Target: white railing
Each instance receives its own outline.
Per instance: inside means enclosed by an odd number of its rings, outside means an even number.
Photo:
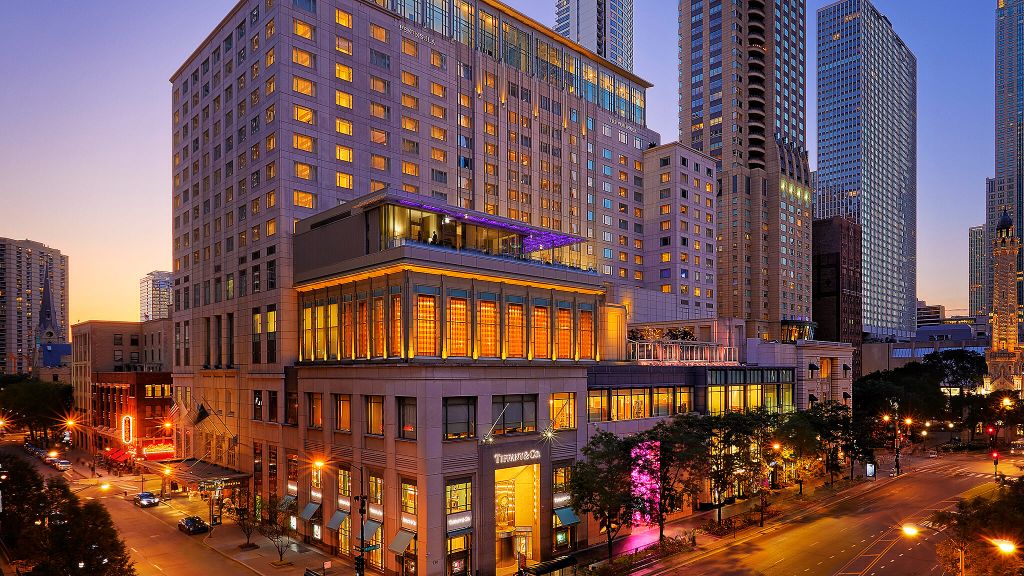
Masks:
[[[710,364],[715,365],[738,365],[739,361],[738,348],[705,342],[660,340],[656,341],[639,341],[627,340],[627,347],[628,359],[643,364],[690,365]]]

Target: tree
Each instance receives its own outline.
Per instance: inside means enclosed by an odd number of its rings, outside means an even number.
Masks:
[[[966,573],[1007,576],[1019,574],[1024,564],[1016,555],[1005,556],[997,552],[990,539],[1007,538],[1019,541],[1020,526],[1024,524],[1024,483],[1019,479],[1009,481],[1005,488],[992,496],[959,501],[955,512],[944,511],[936,513],[931,520],[943,528],[948,539],[937,547],[940,565],[946,572],[959,573],[961,558],[964,562]]]
[[[939,374],[940,381],[947,386],[959,388],[966,393],[973,391],[984,383],[984,377],[987,373],[987,365],[984,355],[969,350],[952,348],[927,354],[924,358],[923,365]]]
[[[229,510],[229,514],[233,517],[237,526],[246,538],[246,542],[239,548],[248,549],[258,548],[258,545],[251,543],[251,536],[256,532],[260,524],[262,516],[262,502],[261,498],[258,494],[254,496],[249,489],[243,489],[237,492],[236,506]]]
[[[707,416],[709,427],[711,432],[710,461],[708,477],[711,487],[713,500],[717,509],[717,523],[722,524],[722,508],[725,496],[738,479],[743,487],[749,484],[750,447],[752,442],[753,433],[751,421],[746,414],[738,412],[728,412],[723,415]]]
[[[71,385],[54,382],[49,382],[32,379],[24,379],[6,384],[0,392],[0,407],[4,412],[14,414],[16,422],[27,427],[31,438],[35,440],[40,433],[45,439],[49,440],[51,429],[62,426],[73,405],[73,390]]]
[[[631,451],[634,442],[621,438],[607,431],[598,431],[581,450],[585,458],[576,462],[573,466],[568,485],[572,506],[577,512],[592,515],[606,535],[608,558],[612,557],[614,539],[623,526],[632,526],[634,511],[638,510],[637,501],[633,494],[631,474],[633,466]]]
[[[268,500],[257,528],[258,533],[268,539],[273,545],[279,556],[279,563],[283,563],[284,555],[290,544],[290,535],[291,531],[288,521],[287,513],[281,510],[281,501],[273,494]]]
[[[781,422],[781,418],[779,414],[760,409],[748,414],[750,437],[749,468],[751,472],[749,476],[750,480],[749,484],[752,491],[758,496],[759,526],[763,527],[766,514],[769,510],[772,485],[772,474],[781,456],[781,443],[776,450],[777,435]]]
[[[841,464],[839,454],[841,448],[845,445],[849,445],[853,442],[852,425],[849,406],[835,402],[823,402],[814,404],[807,412],[808,417],[815,431],[818,444],[818,452],[824,456],[825,470],[829,476],[830,484],[835,484],[835,475],[841,471]]]
[[[638,504],[645,515],[656,520],[659,527],[659,540],[664,540],[664,528],[667,513],[682,508],[688,500],[692,502],[702,491],[709,467],[709,447],[710,434],[703,417],[693,414],[680,414],[669,420],[662,420],[653,428],[640,436],[638,443],[657,447],[658,459],[636,459],[636,464],[641,472],[649,477],[657,477],[659,498],[641,500]]]

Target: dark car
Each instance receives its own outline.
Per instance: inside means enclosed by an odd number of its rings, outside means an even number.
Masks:
[[[142,508],[156,506],[160,503],[159,498],[151,492],[146,491],[136,494],[133,499],[134,504]]]
[[[178,524],[178,529],[187,534],[191,535],[208,532],[210,527],[198,516],[189,516],[181,519]]]

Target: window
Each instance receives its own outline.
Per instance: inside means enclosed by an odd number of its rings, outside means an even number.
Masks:
[[[494,301],[478,301],[477,326],[479,342],[479,355],[485,357],[498,357],[498,326],[497,303]]]
[[[506,355],[510,358],[521,358],[525,357],[525,337],[524,308],[522,304],[508,304],[506,310]]]
[[[378,473],[370,472],[368,476],[368,492],[367,490],[368,501],[373,504],[383,504],[383,479]]]
[[[550,416],[551,428],[556,429],[576,429],[575,393],[569,392],[562,393],[553,393],[550,398],[549,402],[550,406]]]
[[[351,109],[353,105],[353,98],[351,94],[347,92],[340,90],[336,90],[336,95],[335,99],[336,103],[339,107]]]
[[[557,311],[557,350],[559,359],[572,359],[572,331],[573,326],[572,317],[572,310],[560,307]]]
[[[353,187],[353,176],[350,174],[342,172],[336,172],[336,184],[339,188],[352,189]]]
[[[294,174],[297,178],[305,180],[315,180],[315,168],[310,164],[296,161],[294,164]]]
[[[553,493],[567,492],[571,473],[572,466],[568,464],[566,465],[558,465],[554,466],[553,477]]]
[[[295,120],[306,124],[315,125],[315,115],[313,109],[297,105],[294,105],[293,110],[293,116]]]
[[[292,51],[292,62],[301,66],[309,68],[315,67],[314,55],[309,52],[293,46]]]
[[[336,118],[336,131],[337,133],[351,136],[353,132],[353,127],[352,122],[341,118]]]
[[[471,479],[465,479],[455,480],[449,481],[446,485],[446,514],[451,514],[469,511],[472,509],[472,496]]]
[[[295,35],[312,40],[313,36],[313,27],[309,24],[303,21],[297,19],[293,19],[293,31]]]
[[[447,350],[449,356],[469,357],[469,334],[468,301],[464,298],[449,298],[446,321],[447,327]]]
[[[419,176],[419,166],[412,162],[402,161],[402,174],[409,176]]]
[[[416,516],[417,513],[417,500],[418,492],[415,480],[402,478],[401,483],[400,497],[401,503],[401,512]]]
[[[307,426],[310,428],[322,428],[323,423],[322,393],[307,393]]]
[[[268,422],[278,422],[279,418],[278,395],[278,391],[267,391],[268,399]]]
[[[625,420],[647,418],[650,414],[648,404],[648,390],[643,388],[626,388],[612,390],[612,409],[611,420]]]
[[[608,421],[610,418],[610,410],[607,391],[603,390],[590,390],[588,393],[588,422],[597,422]]]
[[[402,338],[403,331],[402,324],[401,303],[402,299],[400,294],[395,294],[391,296],[391,328],[389,352],[391,357],[404,357]]]
[[[493,434],[505,434],[523,432],[536,432],[536,395],[497,395],[492,398],[492,414],[495,418]]]
[[[335,412],[335,430],[347,432],[351,430],[351,396],[347,394],[334,394]]]
[[[675,390],[675,413],[679,414],[691,412],[693,409],[693,389],[690,387],[677,387]]]
[[[307,192],[295,190],[293,193],[293,204],[298,207],[314,209],[317,207],[317,197],[315,194]]]
[[[416,356],[437,356],[436,297],[429,295],[417,295],[416,304]]]
[[[418,45],[414,42],[408,39],[403,38],[401,43],[402,45],[402,52],[407,55],[414,57],[418,55]]]
[[[353,151],[351,147],[340,145],[336,145],[336,159],[343,162],[353,162]]]
[[[352,16],[349,12],[339,9],[335,9],[335,17],[336,23],[340,25],[348,28],[352,28]]]
[[[263,391],[259,390],[253,390],[252,417],[253,420],[263,420]]]
[[[297,76],[293,76],[293,91],[302,94],[309,96],[314,96],[315,90],[315,84],[310,80]]]
[[[384,396],[365,396],[366,414],[366,434],[382,436],[384,434],[383,411]]]
[[[388,42],[388,31],[384,28],[378,25],[374,24],[370,24],[370,36],[375,39],[382,42]]]
[[[533,307],[532,312],[533,326],[532,330],[533,334],[533,357],[539,359],[550,358],[550,345],[549,341],[550,327],[550,310],[545,307]]]
[[[443,401],[444,440],[470,438],[475,437],[476,397],[445,397]]]
[[[314,152],[314,139],[309,136],[297,133],[293,133],[293,148],[308,152]]]
[[[340,36],[336,36],[336,47],[335,45],[337,51],[347,55],[352,55],[353,44],[351,40]]]
[[[593,311],[585,310],[579,313],[578,345],[579,353],[579,358],[590,360],[594,358],[594,328]]]
[[[344,65],[340,63],[335,63],[335,74],[337,79],[344,81],[351,82],[353,78],[353,72],[351,67]]]
[[[669,416],[672,412],[672,388],[654,388],[652,392],[652,410],[651,415],[656,417],[659,416]]]
[[[417,405],[415,397],[398,397],[398,404],[399,428],[399,437],[405,439],[415,440],[417,436]]]

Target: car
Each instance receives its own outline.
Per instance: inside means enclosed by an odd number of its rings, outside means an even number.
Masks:
[[[67,471],[71,469],[71,462],[67,460],[58,460],[54,465],[54,467],[61,471]]]
[[[52,466],[56,464],[60,459],[55,457],[46,456],[44,460],[45,463]]]
[[[198,516],[190,516],[181,519],[178,523],[178,529],[187,534],[191,535],[208,532],[210,527]]]
[[[133,501],[135,505],[143,508],[148,507],[157,506],[160,502],[160,498],[151,492],[145,491],[147,492],[140,492],[134,496]]]
[[[927,454],[928,458],[937,458],[938,456],[938,451],[934,449],[930,449],[932,450],[928,450]]]
[[[1019,439],[1011,442],[1009,452],[1012,454],[1024,454],[1024,439]]]

